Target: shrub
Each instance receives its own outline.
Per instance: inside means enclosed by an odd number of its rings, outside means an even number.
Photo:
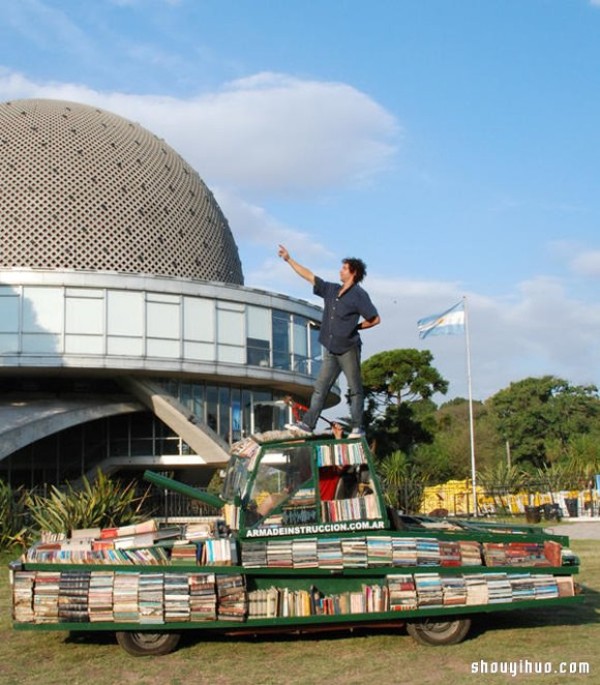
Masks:
[[[31,539],[26,524],[26,517],[25,494],[21,489],[14,489],[8,484],[0,480],[0,549],[4,549],[9,548],[17,544],[26,547]]]
[[[141,496],[137,496],[135,489],[135,481],[124,484],[117,480],[112,480],[99,470],[93,483],[83,476],[81,487],[77,488],[68,482],[63,490],[51,485],[50,494],[46,496],[30,493],[25,498],[30,517],[40,530],[58,533],[66,533],[73,529],[97,527],[111,527],[138,522],[143,516],[141,509],[148,495],[148,490]]]

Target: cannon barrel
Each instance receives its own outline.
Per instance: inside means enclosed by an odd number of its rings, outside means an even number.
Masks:
[[[142,477],[149,482],[159,487],[177,492],[193,499],[198,500],[213,507],[222,508],[225,503],[219,496],[206,492],[201,491],[191,486],[151,471],[146,470]]]

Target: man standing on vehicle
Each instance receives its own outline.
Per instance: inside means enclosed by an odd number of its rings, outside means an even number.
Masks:
[[[290,430],[301,435],[309,435],[313,432],[330,390],[342,371],[348,384],[352,425],[351,439],[364,436],[363,416],[364,396],[361,375],[361,342],[359,331],[370,328],[380,323],[380,318],[367,293],[359,284],[366,275],[366,266],[362,260],[354,258],[344,258],[340,272],[341,285],[325,281],[294,260],[283,245],[279,245],[278,255],[290,265],[295,272],[313,285],[313,292],[324,299],[324,310],[319,339],[324,348],[323,362],[311,397],[310,406],[302,421],[289,425]]]

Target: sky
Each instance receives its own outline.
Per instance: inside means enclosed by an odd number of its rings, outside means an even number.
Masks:
[[[364,284],[381,316],[381,324],[363,334],[363,360],[381,351],[400,348],[430,349],[434,365],[449,382],[448,395],[433,398],[439,402],[458,396],[482,400],[526,377],[553,374],[574,384],[600,384],[600,0],[289,0],[11,0],[0,8],[0,101],[28,98],[51,98],[92,104],[137,122],[166,141],[195,168],[213,192],[228,219],[240,252],[246,285],[316,302],[309,286],[277,256],[277,244],[284,244],[296,260],[327,280],[337,281],[342,258],[361,257],[368,266]],[[469,335],[418,338],[416,320],[448,309],[465,297]]]

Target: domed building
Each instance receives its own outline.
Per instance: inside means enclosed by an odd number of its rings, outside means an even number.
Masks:
[[[64,101],[34,99],[0,103],[0,477],[13,484],[61,483],[101,469],[110,473],[133,473],[146,468],[178,472],[176,476],[201,485],[226,460],[229,444],[250,433],[280,427],[290,416],[284,397],[308,398],[318,369],[321,351],[316,336],[322,310],[304,301],[245,287],[241,263],[233,234],[217,202],[197,173],[168,144],[137,124],[95,107]]]

